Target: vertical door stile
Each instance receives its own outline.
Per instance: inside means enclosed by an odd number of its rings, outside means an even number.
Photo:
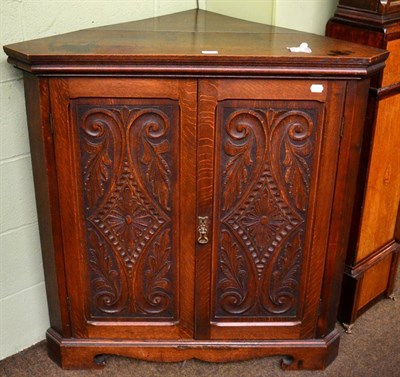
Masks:
[[[197,146],[197,210],[196,217],[197,221],[196,248],[196,315],[195,319],[196,325],[196,339],[209,339],[210,296],[204,293],[210,291],[211,283],[210,278],[212,243],[213,245],[212,222],[214,168],[214,144],[215,122],[215,109],[217,102],[217,89],[216,84],[208,80],[200,80],[198,87],[199,95]],[[208,243],[203,244],[199,242],[199,233],[200,221],[199,217],[204,218],[206,222]]]
[[[181,112],[180,157],[179,162],[181,194],[179,198],[180,224],[179,223],[180,249],[179,260],[177,265],[179,278],[179,292],[181,308],[193,308],[195,297],[195,257],[196,221],[195,215],[196,211],[196,162],[197,118],[198,114],[197,99],[197,80],[180,80],[180,104]],[[182,338],[194,338],[194,312],[191,310],[182,310],[179,315],[181,324],[180,330]]]

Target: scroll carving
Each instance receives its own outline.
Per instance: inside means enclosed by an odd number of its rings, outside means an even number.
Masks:
[[[122,310],[125,304],[123,300],[121,289],[122,282],[120,274],[112,260],[112,257],[106,252],[106,246],[94,232],[90,230],[90,236],[93,246],[94,244],[98,247],[89,249],[89,264],[94,276],[94,277],[91,281],[92,288],[95,293],[94,298],[97,307],[104,313],[116,313]]]
[[[145,262],[145,272],[140,278],[142,281],[143,293],[144,291],[143,299],[137,301],[142,312],[150,314],[157,314],[162,312],[167,309],[171,301],[172,296],[171,292],[172,284],[170,274],[172,265],[171,254],[170,232],[167,228],[158,238],[153,244]]]
[[[144,313],[158,317],[171,318],[173,311],[170,306],[173,299],[173,284],[170,278],[173,268],[172,241],[170,235],[172,209],[171,194],[172,187],[171,170],[174,159],[170,150],[170,118],[179,110],[176,105],[159,105],[155,108],[140,104],[119,106],[115,105],[85,105],[77,105],[77,109],[81,154],[81,164],[87,229],[92,229],[96,237],[87,231],[88,256],[91,269],[90,280],[93,314],[98,316],[104,313],[109,315],[118,313],[133,317],[141,317]]]
[[[171,171],[169,166],[163,155],[169,152],[170,148],[168,140],[162,138],[168,130],[169,126],[168,120],[160,115],[154,113],[141,115],[138,121],[143,119],[142,144],[143,142],[143,153],[141,161],[146,167],[146,171],[145,175],[147,183],[151,186],[153,195],[157,198],[162,207],[169,210],[169,195],[171,188],[170,175],[171,177]],[[159,139],[162,141],[157,142]]]
[[[113,164],[118,158],[114,143],[119,144],[120,138],[119,131],[114,114],[107,111],[100,113],[89,111],[83,120],[81,129],[82,133],[81,147],[84,152],[85,158],[82,171],[83,175],[83,183],[89,206],[93,207],[104,195],[112,173]]]
[[[282,120],[283,125],[289,124],[287,127],[288,131],[284,141],[285,157],[282,164],[285,168],[284,178],[289,189],[289,193],[293,199],[297,209],[304,211],[306,210],[310,181],[310,167],[306,158],[310,156],[313,150],[313,146],[309,138],[313,127],[311,119],[305,114],[297,114],[292,112]]]
[[[255,112],[249,110],[245,113],[242,112],[234,113],[226,123],[226,129],[229,137],[224,145],[224,152],[229,157],[223,171],[224,181],[224,191],[223,198],[224,198],[223,211],[231,208],[235,200],[242,195],[248,181],[250,173],[250,168],[253,163],[252,155],[255,141],[254,139],[260,129],[262,129],[263,119]]]
[[[221,227],[221,238],[218,254],[219,267],[224,273],[220,275],[216,284],[217,316],[237,315],[254,317],[296,315],[296,310],[299,282],[301,275],[301,263],[311,178],[316,111],[308,106],[303,109],[285,109],[280,107],[274,108],[272,101],[268,106],[259,106],[253,109],[228,107],[221,111],[223,126],[221,156],[221,183],[224,193],[220,199]],[[244,276],[246,270],[246,286],[241,286],[239,277]],[[227,296],[235,306],[225,304]],[[250,305],[243,306],[244,296]],[[249,263],[243,271],[244,261]]]
[[[294,309],[296,302],[296,293],[299,283],[299,277],[301,268],[302,242],[301,233],[297,233],[292,242],[288,242],[282,249],[278,255],[271,271],[264,283],[269,288],[265,288],[262,302],[265,309],[274,314],[282,314]]]
[[[84,180],[90,205],[93,206],[97,201],[100,198],[104,195],[104,186],[110,177],[110,166],[112,162],[108,153],[108,147],[107,138],[105,138],[96,144],[92,143],[88,140],[85,145],[86,150],[91,156],[86,165],[85,168]]]
[[[221,248],[220,267],[223,277],[219,282],[219,289],[221,290],[220,303],[223,309],[227,312],[234,314],[245,312],[249,306],[246,301],[248,290],[247,284],[248,278],[248,273],[246,270],[244,257],[240,253],[238,244],[232,240],[227,231],[222,233]]]

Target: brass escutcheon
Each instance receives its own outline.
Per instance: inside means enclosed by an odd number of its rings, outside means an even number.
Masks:
[[[207,222],[208,224],[208,216],[198,216],[198,224],[199,222],[198,229],[199,235],[198,239],[198,243],[203,244],[205,244],[209,241],[207,233],[208,233]]]

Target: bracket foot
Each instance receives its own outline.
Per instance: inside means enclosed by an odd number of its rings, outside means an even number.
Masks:
[[[354,325],[355,324],[350,324],[342,323],[343,328],[344,327],[346,335],[347,334],[352,334],[352,329]]]
[[[394,301],[396,301],[396,297],[395,294],[390,294],[392,295],[387,296],[388,299]]]

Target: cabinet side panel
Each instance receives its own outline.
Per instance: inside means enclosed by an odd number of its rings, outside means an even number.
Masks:
[[[393,84],[400,83],[400,39],[396,39],[398,40],[389,41],[386,47],[390,54],[386,62],[385,68],[383,74],[382,86],[392,85]]]
[[[357,261],[361,260],[392,240],[394,232],[397,212],[399,207],[400,187],[400,175],[398,169],[400,165],[400,154],[398,149],[400,142],[400,136],[399,127],[395,124],[398,120],[398,112],[400,109],[400,94],[380,100],[375,129],[375,132],[367,185],[367,192],[365,200],[361,226],[359,244],[357,254]]]
[[[374,266],[365,272],[361,286],[360,291],[360,296],[357,309],[359,310],[376,297],[384,292],[387,288],[387,282],[389,281],[389,277],[392,260],[392,254],[388,254],[384,259]]]
[[[394,239],[398,242],[400,242],[400,204],[399,202],[399,206],[396,218],[396,224],[395,228]]]
[[[69,317],[66,305],[66,291],[63,254],[59,213],[58,194],[55,163],[53,139],[51,132],[48,82],[44,79],[39,79],[25,72],[24,78],[26,105],[32,163],[33,170],[40,236],[50,320],[51,326],[66,337],[70,335]]]
[[[335,325],[344,266],[345,253],[349,236],[350,225],[353,208],[362,140],[362,136],[367,102],[366,97],[370,82],[369,78],[359,82],[350,82],[347,89],[345,105],[343,133],[342,141],[339,153],[339,158],[334,198],[327,258],[325,269],[324,280],[321,296],[322,300],[321,315],[318,322],[319,333],[323,335],[332,331]]]

